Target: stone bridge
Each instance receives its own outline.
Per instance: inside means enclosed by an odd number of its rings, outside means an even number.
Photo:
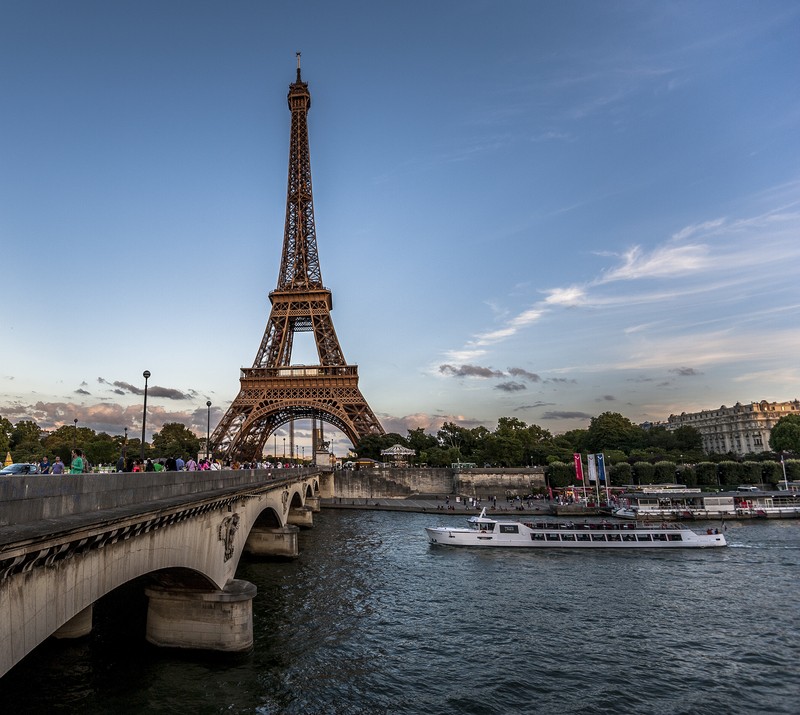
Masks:
[[[256,586],[234,578],[242,552],[287,559],[298,555],[298,529],[311,526],[321,498],[332,496],[333,476],[315,469],[285,470],[253,470],[13,477],[0,478],[0,677],[49,636],[75,638],[91,632],[93,605],[99,598],[137,577],[150,575],[146,639],[159,646],[230,651],[248,650],[252,645],[252,603]]]

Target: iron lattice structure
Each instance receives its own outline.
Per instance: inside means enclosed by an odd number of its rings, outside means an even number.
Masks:
[[[385,432],[359,390],[357,366],[347,364],[331,319],[332,293],[323,285],[318,255],[314,217],[307,116],[311,101],[307,83],[302,82],[298,53],[297,79],[289,88],[288,102],[291,113],[291,128],[288,183],[283,250],[277,286],[269,295],[272,306],[265,332],[252,367],[241,369],[240,391],[211,436],[211,444],[217,456],[250,460],[260,457],[269,437],[278,427],[293,420],[314,419],[325,421],[339,429],[355,444],[364,436]],[[291,362],[293,339],[296,332],[312,332],[320,364],[309,366],[293,366]]]

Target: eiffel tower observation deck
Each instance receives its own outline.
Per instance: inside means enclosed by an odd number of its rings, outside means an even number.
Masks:
[[[265,331],[252,366],[241,370],[239,393],[212,434],[211,445],[215,455],[224,458],[250,460],[260,457],[269,437],[281,426],[295,420],[308,419],[327,423],[342,431],[354,445],[367,435],[385,432],[358,388],[358,366],[347,364],[332,322],[332,292],[323,285],[318,253],[314,214],[307,117],[311,102],[308,84],[301,79],[300,56],[298,52],[296,81],[289,86],[288,101],[291,117],[289,165],[283,250],[276,288],[269,295],[272,307]],[[292,365],[293,336],[300,332],[312,332],[319,361],[317,365]]]

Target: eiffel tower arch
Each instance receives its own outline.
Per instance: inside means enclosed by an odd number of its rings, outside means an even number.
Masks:
[[[354,445],[364,436],[385,433],[359,389],[357,366],[347,364],[332,322],[332,293],[322,282],[315,229],[307,119],[311,99],[307,83],[301,81],[300,56],[298,52],[296,81],[289,86],[288,102],[291,113],[289,169],[283,248],[277,286],[269,295],[272,307],[265,331],[252,367],[241,369],[239,392],[211,436],[211,445],[216,456],[249,460],[260,458],[271,434],[281,426],[294,420],[309,419],[326,422],[341,430]],[[318,365],[293,365],[291,361],[294,335],[300,332],[312,332],[319,360]]]

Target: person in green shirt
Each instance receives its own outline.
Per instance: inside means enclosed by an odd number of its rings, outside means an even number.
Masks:
[[[82,454],[82,450],[78,449],[74,449],[72,452],[72,459],[70,467],[70,474],[79,474],[83,473],[84,467],[84,462]]]

